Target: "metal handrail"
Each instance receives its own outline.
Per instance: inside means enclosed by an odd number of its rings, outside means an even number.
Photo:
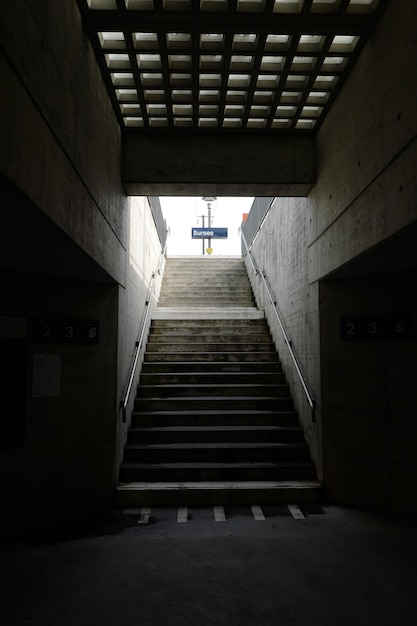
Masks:
[[[150,306],[154,292],[156,277],[160,272],[163,259],[165,256],[167,246],[167,242],[166,240],[164,246],[161,252],[156,270],[152,274],[151,281],[149,285],[147,297],[145,303],[144,313],[138,335],[139,337],[135,344],[135,349],[131,368],[127,386],[123,398],[120,402],[119,406],[122,411],[122,420],[124,424],[126,421],[126,412],[132,388],[141,349],[143,344],[147,321],[152,307]]]
[[[265,273],[259,268],[257,268],[254,262],[253,256],[244,236],[243,232],[240,233],[248,256],[255,274],[261,276],[271,304],[272,306],[284,338],[284,341],[287,347],[300,381],[308,403],[311,409],[312,421],[316,422],[316,417],[315,413],[316,409],[316,402],[313,398],[309,390],[291,345],[291,342],[287,334],[277,307],[276,301],[268,284]]]

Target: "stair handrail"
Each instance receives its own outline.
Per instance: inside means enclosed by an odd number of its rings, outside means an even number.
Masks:
[[[248,245],[245,237],[243,231],[241,231],[241,236],[249,259],[255,275],[259,275],[261,277],[280,328],[282,333],[292,361],[300,381],[308,403],[311,410],[312,421],[316,422],[316,402],[313,398],[308,388],[306,381],[291,345],[291,342],[286,331],[277,307],[277,302],[268,284],[265,272],[256,265],[251,251]]]
[[[161,272],[161,266],[166,253],[167,243],[167,239],[166,239],[158,260],[157,266],[155,270],[152,274],[145,302],[144,311],[138,334],[138,338],[135,343],[135,348],[127,386],[123,398],[120,402],[119,407],[122,412],[122,423],[126,422],[126,417],[127,408],[135,376],[140,353],[143,344],[147,323],[151,309],[152,298],[155,294],[155,288],[156,278]]]

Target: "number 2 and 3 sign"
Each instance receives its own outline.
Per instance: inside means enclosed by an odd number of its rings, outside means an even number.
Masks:
[[[340,335],[341,339],[360,339],[397,338],[410,336],[410,321],[408,315],[398,314],[390,315],[362,315],[340,316]]]
[[[49,318],[47,319],[36,319],[34,327],[35,340],[45,342],[72,342],[95,343],[99,342],[100,329],[98,320],[71,319]]]

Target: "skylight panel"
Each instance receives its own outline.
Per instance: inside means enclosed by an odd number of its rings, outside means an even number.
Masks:
[[[153,0],[126,0],[126,6],[128,10],[139,10],[146,11],[144,10],[150,11],[154,10],[154,4]]]
[[[373,13],[377,6],[380,0],[350,0],[350,2],[346,12],[349,13],[366,14]]]
[[[329,49],[330,53],[336,52],[341,53],[351,53],[355,48],[359,40],[359,36],[346,36],[336,35],[333,39],[332,43]]]
[[[244,51],[247,50],[251,50],[255,48],[257,43],[258,37],[256,34],[252,33],[253,34],[247,33],[241,34],[234,34],[233,39],[233,45],[232,43],[233,50],[240,50]]]
[[[145,50],[149,49],[158,50],[158,37],[156,33],[141,32],[137,32],[133,34],[133,38],[134,44],[136,49],[140,49]]]
[[[203,50],[213,50],[211,49],[217,50],[223,46],[224,40],[224,35],[221,33],[204,33],[200,35],[200,49]]]
[[[98,32],[98,35],[101,46],[105,49],[125,49],[126,45],[123,32]]]
[[[289,47],[291,40],[290,35],[282,34],[268,34],[265,45],[265,51],[269,52],[287,50]]]
[[[181,49],[185,50],[191,48],[191,33],[167,33],[166,37],[168,49]]]
[[[160,69],[161,67],[161,58],[159,54],[137,54],[137,59],[138,67],[143,70]]]
[[[274,5],[273,12],[284,13],[299,13],[301,12],[304,0],[275,0]]]
[[[237,7],[237,11],[242,12],[262,12],[265,7],[265,0],[238,0]]]
[[[187,11],[191,10],[191,0],[163,0],[163,9],[166,11]]]
[[[200,10],[203,11],[217,11],[221,12],[227,10],[227,0],[200,0]]]
[[[97,10],[113,10],[117,8],[117,5],[116,0],[87,0],[88,5],[90,9]]]

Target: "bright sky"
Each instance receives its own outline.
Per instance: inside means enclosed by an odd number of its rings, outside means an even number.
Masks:
[[[203,201],[201,197],[160,197],[162,211],[170,232],[168,239],[167,250],[167,255],[202,255],[203,248],[202,239],[192,239],[191,231],[194,226],[202,227],[203,223],[202,216],[205,215],[205,226],[208,227],[207,208],[207,203]],[[225,255],[241,255],[240,235],[239,231],[244,213],[249,213],[254,197],[218,197],[211,205],[211,227],[228,228],[228,239],[211,239],[211,246],[213,251],[212,256]],[[207,249],[209,241],[205,240],[205,248]]]

